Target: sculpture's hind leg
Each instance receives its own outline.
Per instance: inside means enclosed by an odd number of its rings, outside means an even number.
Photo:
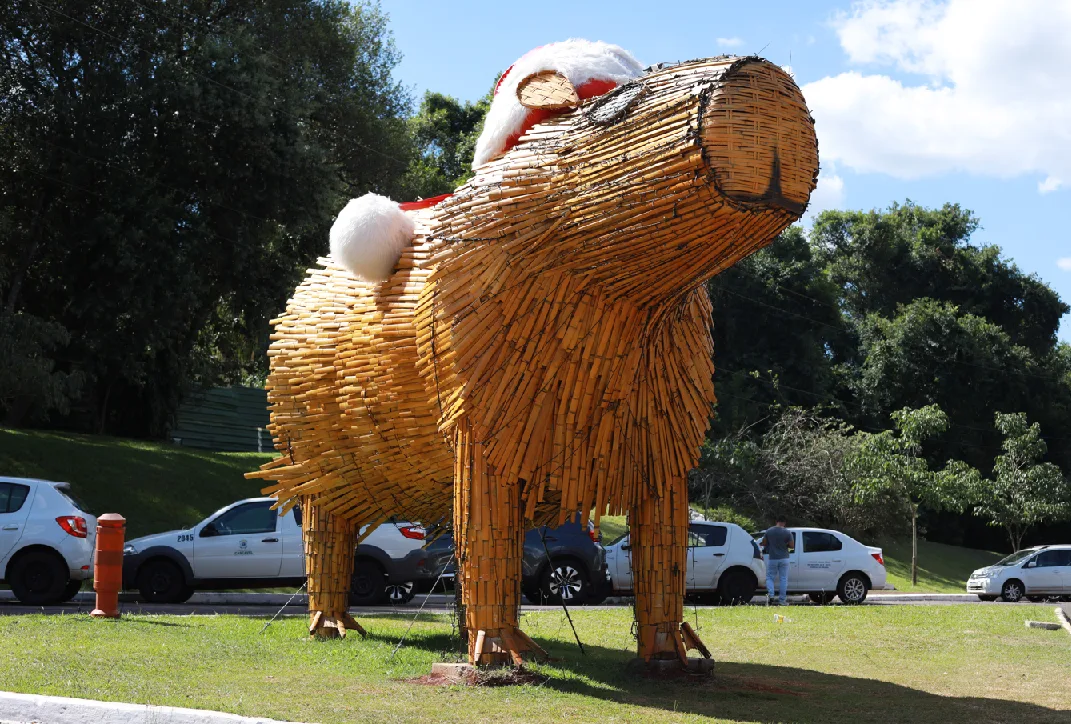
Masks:
[[[705,658],[710,658],[709,652],[689,625],[683,622],[683,607],[687,570],[687,551],[689,518],[686,480],[672,480],[666,487],[667,495],[646,497],[631,509],[630,516],[631,563],[636,604],[638,655],[645,660],[677,658],[687,664],[687,649],[696,648]]]
[[[322,638],[345,637],[347,630],[355,630],[364,637],[366,631],[348,614],[350,583],[353,570],[356,539],[356,531],[352,523],[327,511],[311,498],[303,498],[302,503],[304,540],[310,619],[310,634]]]
[[[456,433],[454,531],[459,570],[458,575],[468,637],[469,663],[481,665],[523,663],[522,654],[528,650],[546,657],[545,652],[519,629],[518,622],[524,531],[519,482],[498,480],[487,465],[482,444],[466,422],[461,422]]]

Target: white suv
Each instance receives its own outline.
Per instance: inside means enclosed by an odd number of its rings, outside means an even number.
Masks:
[[[1024,549],[1004,558],[991,566],[976,570],[971,574],[966,587],[968,593],[974,593],[983,601],[993,601],[999,597],[1008,602],[1016,602],[1025,597],[1032,600],[1040,600],[1048,596],[1071,597],[1071,545],[1049,545]]]
[[[82,506],[72,498],[69,484],[29,478],[0,477],[0,580],[6,581],[20,602],[32,605],[46,605],[68,602],[81,587],[83,580],[91,577],[96,528],[96,518],[82,510]]]
[[[789,557],[788,594],[808,594],[813,602],[823,604],[830,603],[835,595],[848,604],[862,604],[870,590],[885,589],[887,576],[881,548],[866,546],[840,531],[812,528],[787,528],[794,535],[794,547]],[[756,533],[756,539],[760,541],[764,533]]]
[[[694,521],[689,524],[686,588],[689,595],[699,600],[737,604],[750,602],[760,581],[765,581],[765,566],[758,547],[743,528],[733,523]],[[627,535],[606,547],[607,574],[614,594],[625,594],[632,591],[631,548]]]

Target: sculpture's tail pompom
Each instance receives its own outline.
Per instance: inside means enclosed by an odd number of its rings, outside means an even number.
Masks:
[[[414,221],[393,201],[383,196],[369,193],[348,203],[340,213],[330,231],[330,250],[333,258],[358,277],[368,282],[380,282],[390,277],[404,249],[410,245],[415,233]]]

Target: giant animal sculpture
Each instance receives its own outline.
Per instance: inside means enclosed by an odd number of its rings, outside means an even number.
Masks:
[[[470,663],[510,663],[540,649],[518,626],[522,543],[526,526],[559,523],[578,513],[596,522],[606,512],[629,515],[639,656],[684,659],[690,647],[710,656],[683,619],[688,521],[686,474],[695,465],[714,399],[709,279],[765,245],[802,214],[815,184],[819,161],[813,123],[798,87],[783,69],[756,57],[719,57],[643,69],[625,50],[601,43],[569,41],[541,47],[518,60],[500,82],[476,151],[475,176],[447,198],[400,206],[372,194],[349,203],[332,229],[331,255],[312,268],[275,324],[268,385],[274,438],[282,456],[253,475],[270,480],[264,492],[303,507],[311,633],[336,636],[358,626],[346,609],[357,532],[395,517],[428,522],[452,516]]]

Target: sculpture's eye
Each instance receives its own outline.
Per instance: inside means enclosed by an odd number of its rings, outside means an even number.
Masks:
[[[647,91],[646,85],[639,81],[632,81],[600,97],[591,103],[584,111],[587,118],[593,123],[599,125],[610,125],[623,119],[629,110]]]

